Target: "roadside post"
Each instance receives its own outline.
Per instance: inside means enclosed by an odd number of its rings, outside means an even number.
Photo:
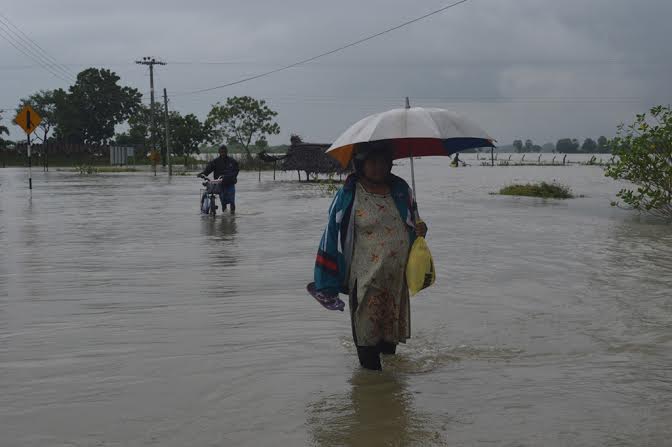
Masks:
[[[19,112],[15,118],[15,123],[23,129],[27,137],[27,152],[29,172],[29,188],[32,192],[32,160],[31,147],[30,134],[35,130],[42,120],[39,114],[29,105],[25,105]]]

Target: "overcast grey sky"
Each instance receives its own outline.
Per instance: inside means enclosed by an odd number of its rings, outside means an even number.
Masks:
[[[260,1],[252,0],[155,1],[41,0],[20,2],[4,0],[0,12],[74,74],[90,66],[110,68],[121,76],[122,83],[138,88],[149,103],[148,69],[132,62],[144,56],[156,56],[169,64],[154,71],[157,91],[168,88],[172,108],[204,118],[213,103],[238,94],[266,99],[276,112],[283,133],[270,139],[272,144],[287,143],[292,132],[314,142],[331,142],[349,125],[368,114],[403,105],[404,96],[409,96],[413,105],[442,107],[462,112],[479,122],[501,144],[510,144],[514,138],[531,138],[540,144],[563,137],[612,136],[617,125],[656,104],[672,103],[672,47],[670,43],[672,0],[473,0],[417,23],[320,60],[264,78],[203,94],[189,95],[183,93],[226,83],[324,52],[447,5],[455,0],[342,0],[338,2],[311,0]],[[20,136],[9,120],[19,99],[40,89],[67,88],[69,83],[50,74],[3,39],[0,31],[0,108],[9,109],[2,123],[13,129],[12,138]]]

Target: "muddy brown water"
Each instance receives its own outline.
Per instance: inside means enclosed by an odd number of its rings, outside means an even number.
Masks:
[[[238,185],[238,215],[211,218],[198,215],[198,181],[193,177],[154,177],[147,172],[85,176],[67,172],[34,173],[34,189],[30,199],[25,169],[0,169],[0,446],[268,446],[291,445],[342,446],[494,446],[670,446],[672,429],[672,227],[609,206],[619,186],[594,167],[449,168],[447,160],[418,160],[418,196],[437,270],[437,284],[412,300],[413,337],[394,358],[385,358],[383,373],[362,372],[357,363],[346,313],[326,311],[304,293],[330,201],[328,190],[316,184],[298,184],[289,173],[273,181],[270,173],[244,173]],[[554,179],[569,184],[583,198],[560,202],[489,195],[510,182]],[[395,171],[408,179],[408,165],[402,162]]]

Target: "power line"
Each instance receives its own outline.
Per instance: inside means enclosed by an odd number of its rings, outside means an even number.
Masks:
[[[672,65],[672,61],[664,60],[653,60],[643,61],[608,59],[594,59],[590,60],[576,59],[559,59],[555,60],[539,59],[462,59],[450,58],[451,65],[466,66],[483,66],[487,69],[494,65],[514,66],[519,65],[547,65],[568,67],[577,66],[623,65],[633,67],[658,67]],[[417,64],[405,64],[378,62],[373,63],[356,62],[351,64],[335,63],[310,64],[310,68],[319,68],[332,70],[336,68],[350,69],[354,67],[361,69],[369,68],[382,70],[401,69],[418,70]],[[250,61],[246,62],[206,61],[167,61],[168,64],[182,66],[193,66],[197,65],[210,66],[264,66],[274,65],[273,62]],[[130,66],[135,62],[127,63],[109,62],[103,63],[98,62],[82,63],[63,63],[58,65],[63,67]],[[38,65],[19,64],[15,65],[0,65],[0,70],[27,70],[42,67]],[[436,68],[430,64],[429,68]]]
[[[8,17],[1,13],[0,14],[0,22],[4,23],[14,28],[24,38],[29,42],[29,46],[36,50],[37,53],[42,55],[48,61],[50,61],[67,75],[73,78],[76,78],[76,75],[68,69],[68,68],[61,64],[42,47],[36,42],[32,39],[11,21]]]
[[[346,49],[360,44],[409,25],[467,2],[468,0],[461,0],[438,9],[426,14],[385,30],[350,43],[337,48],[303,60],[272,70],[236,81],[213,87],[193,91],[184,94],[196,94],[206,92],[231,86],[257,79],[304,64],[329,55],[342,51]]]
[[[48,64],[43,61],[40,57],[36,55],[28,48],[27,48],[10,33],[4,28],[0,26],[0,37],[6,41],[18,51],[38,64],[39,66],[47,71],[54,76],[62,80],[69,81],[62,73],[54,69]]]
[[[594,96],[532,96],[528,95],[512,96],[502,96],[498,95],[492,96],[413,96],[415,101],[426,104],[538,104],[542,105],[547,104],[630,104],[644,102],[647,98],[632,96],[614,96],[610,95]],[[392,106],[399,103],[399,98],[394,96],[326,95],[300,95],[286,94],[277,96],[264,96],[269,102],[291,104],[306,104],[335,106],[383,104]],[[196,98],[187,98],[183,97],[178,101],[182,102],[200,101]]]
[[[8,33],[4,28],[0,27],[0,36],[16,49],[23,54],[29,58],[36,62],[44,69],[54,76],[62,80],[67,82],[71,82],[71,79],[67,78],[61,73],[51,68],[49,64],[44,63],[42,59],[36,56],[31,52],[23,48],[20,43],[15,40],[14,36]]]

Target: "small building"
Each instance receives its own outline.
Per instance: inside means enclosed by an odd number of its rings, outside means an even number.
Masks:
[[[301,170],[305,173],[306,182],[310,180],[312,176],[319,174],[342,174],[348,171],[348,169],[343,169],[339,163],[333,158],[325,153],[331,144],[303,143],[299,136],[293,135],[291,139],[291,145],[288,150],[285,158],[282,163],[282,170],[287,171],[296,170],[299,174],[299,180],[301,180]]]

